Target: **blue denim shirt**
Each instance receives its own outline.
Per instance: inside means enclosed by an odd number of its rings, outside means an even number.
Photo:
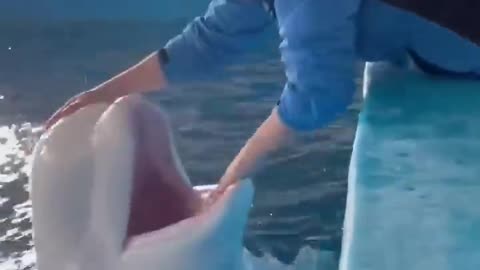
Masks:
[[[276,20],[272,17],[261,0],[213,0],[204,15],[195,19],[177,36],[169,41],[165,47],[169,60],[164,70],[170,83],[183,82],[204,78],[213,71],[222,69],[226,64],[233,63],[245,52],[255,47],[271,24],[276,23],[281,38],[280,51],[287,79],[278,107],[279,118],[288,126],[297,131],[309,131],[323,127],[338,117],[352,101],[355,90],[354,78],[355,74],[355,64],[358,60],[366,61],[396,60],[405,57],[407,50],[413,51],[430,63],[451,71],[480,73],[480,47],[461,38],[454,33],[407,12],[384,4],[378,0],[275,0]]]

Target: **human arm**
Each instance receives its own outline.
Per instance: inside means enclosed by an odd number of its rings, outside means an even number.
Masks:
[[[294,138],[295,132],[283,123],[280,119],[276,108],[274,108],[271,113],[255,132],[253,136],[249,139],[235,158],[230,164],[220,182],[225,181],[230,181],[247,177],[251,173],[258,167],[258,163],[265,159],[272,153],[283,145],[287,143]]]
[[[157,54],[156,52],[151,54],[137,64],[108,80],[90,90],[81,93],[71,98],[48,119],[45,124],[45,129],[48,129],[61,119],[90,104],[97,103],[111,103],[117,98],[125,95],[137,93],[144,93],[164,88],[167,84],[165,76],[159,63]]]
[[[72,98],[49,119],[46,124],[47,129],[57,121],[81,108],[93,103],[102,102],[112,102],[117,98],[128,94],[143,93],[164,89],[169,85],[212,77],[212,73],[217,72],[227,65],[236,61],[245,52],[260,42],[265,31],[272,22],[272,19],[259,0],[213,0],[204,15],[195,19],[187,25],[184,31],[169,41],[164,48],[151,54],[139,63],[107,81],[86,92],[80,94]]]
[[[287,80],[278,106],[248,141],[230,165],[221,179],[219,187],[212,195],[213,199],[231,184],[252,174],[260,163],[271,153],[286,143],[291,135],[300,132],[310,132],[325,126],[345,112],[347,107],[352,101],[355,90],[354,79],[354,58],[355,16],[360,1],[356,0],[339,1],[329,0],[318,1],[314,0],[276,0],[275,5],[282,42],[280,47],[283,61],[285,65]]]

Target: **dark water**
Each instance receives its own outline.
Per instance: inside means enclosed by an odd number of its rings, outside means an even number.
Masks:
[[[30,215],[30,203],[28,197],[28,154],[23,149],[26,142],[20,140],[26,136],[18,127],[28,122],[36,127],[67,99],[79,91],[88,89],[131,65],[153,50],[163,45],[165,41],[180,30],[183,24],[160,25],[153,23],[93,23],[57,25],[0,25],[0,269],[24,269],[33,264]],[[358,97],[344,117],[316,135],[307,137],[276,154],[256,180],[257,194],[246,237],[246,246],[256,254],[269,253],[285,263],[292,262],[300,249],[306,246],[339,253],[346,193],[347,170],[360,102]],[[272,40],[266,47],[249,56],[250,62],[232,67],[227,76],[204,83],[167,91],[148,97],[165,106],[172,120],[181,157],[194,184],[215,183],[230,161],[269,112],[279,97],[284,81],[282,66],[278,59],[276,42]]]

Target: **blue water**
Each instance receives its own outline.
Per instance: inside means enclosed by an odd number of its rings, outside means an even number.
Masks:
[[[92,22],[87,24],[40,25],[0,25],[0,262],[15,266],[15,260],[31,252],[32,244],[27,184],[28,154],[22,147],[20,125],[27,123],[37,126],[67,99],[82,90],[86,90],[135,63],[148,53],[158,48],[182,28],[184,22],[161,25],[153,23],[119,23],[101,24]],[[246,237],[246,246],[255,254],[269,253],[284,263],[292,262],[300,248],[307,246],[339,253],[346,193],[347,170],[360,102],[359,96],[343,118],[313,136],[306,137],[275,155],[256,179],[256,198]],[[194,184],[215,183],[230,161],[269,112],[279,97],[285,78],[278,57],[276,39],[267,46],[249,56],[250,62],[232,67],[224,78],[212,78],[211,82],[166,91],[160,94],[153,94],[148,97],[163,105],[170,115],[181,157]],[[29,268],[19,261],[18,269]]]

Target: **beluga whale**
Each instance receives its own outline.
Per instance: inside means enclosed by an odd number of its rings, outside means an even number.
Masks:
[[[36,144],[33,151],[30,175],[30,194],[32,202],[33,237],[38,270],[194,270],[243,270],[249,268],[245,260],[243,239],[254,192],[252,181],[247,178],[230,187],[212,203],[205,204],[205,194],[215,186],[193,187],[178,157],[167,116],[158,105],[149,102],[140,96],[129,96],[120,98],[111,104],[99,104],[91,105],[61,120],[45,132]]]

